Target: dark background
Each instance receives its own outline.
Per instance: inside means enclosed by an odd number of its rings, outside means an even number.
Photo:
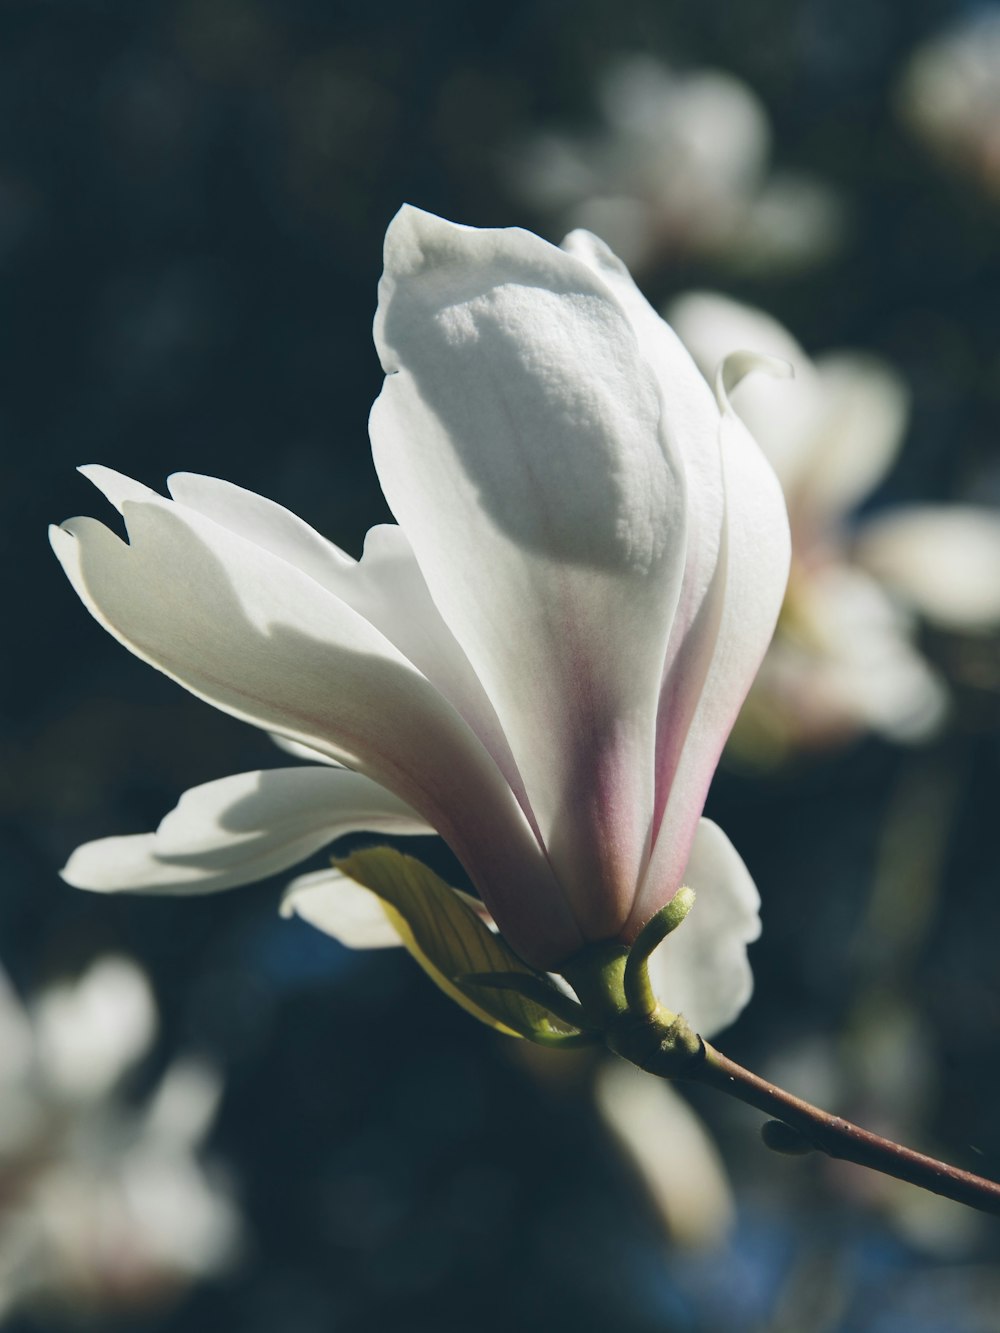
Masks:
[[[895,120],[890,92],[906,53],[964,6],[891,0],[665,4],[651,0],[417,5],[402,2],[5,0],[0,9],[0,416],[5,620],[0,961],[24,993],[110,949],[132,952],[151,972],[165,1027],[148,1079],[178,1050],[202,1049],[225,1070],[227,1093],[212,1145],[238,1176],[251,1244],[245,1266],[166,1310],[99,1320],[96,1328],[287,1333],[521,1329],[996,1333],[1000,1234],[991,1222],[951,1248],[913,1242],[883,1200],[817,1162],[770,1157],[758,1140],[756,1113],[699,1098],[738,1185],[739,1226],[724,1252],[694,1256],[671,1249],[572,1077],[546,1077],[441,997],[402,954],[352,955],[303,925],[276,918],[277,882],[195,902],[93,897],[65,888],[56,872],[80,840],[152,828],[187,786],[278,761],[266,738],[200,703],[127,655],[82,610],[45,545],[45,523],[104,508],[73,467],[100,461],[158,487],[176,469],[216,474],[277,499],[358,555],[366,528],[388,517],[368,457],[365,418],[382,379],[369,337],[384,227],[404,199],[464,223],[552,227],[511,192],[506,162],[531,132],[595,124],[594,83],[611,54],[637,52],[738,73],[761,95],[774,121],[777,162],[824,176],[852,202],[853,229],[837,261],[802,273],[734,280],[691,258],[646,273],[650,298],[707,282],[768,307],[810,347],[867,346],[894,361],[911,385],[915,406],[904,457],[873,501],[998,494],[1000,206],[930,160]],[[981,645],[976,687],[962,686],[948,734],[918,756],[871,739],[770,775],[721,774],[708,805],[753,869],[765,903],[755,1002],[720,1045],[755,1068],[821,1040],[844,1078],[842,1107],[976,1170],[1000,1176],[996,645]],[[941,820],[941,860],[925,925],[910,939],[905,878],[886,934],[865,928],[888,819],[903,843],[925,817]],[[927,1098],[894,1123],[888,1063],[865,1044],[887,1006],[911,1020],[932,1073]],[[948,669],[956,645],[928,640],[927,649]],[[9,1327],[35,1333],[50,1326],[24,1315]]]

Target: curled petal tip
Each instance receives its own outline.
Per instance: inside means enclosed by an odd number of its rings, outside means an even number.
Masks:
[[[763,373],[772,378],[794,378],[794,365],[784,358],[747,351],[735,351],[725,357],[719,367],[715,381],[715,392],[720,411],[724,413],[732,411],[730,396],[743,379],[753,373]]]

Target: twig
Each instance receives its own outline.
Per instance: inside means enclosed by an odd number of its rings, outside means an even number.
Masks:
[[[694,1081],[720,1090],[752,1106],[796,1132],[806,1149],[811,1147],[837,1159],[854,1162],[980,1210],[1000,1216],[1000,1183],[967,1172],[888,1140],[798,1098],[732,1061],[705,1041],[700,1052],[679,1071],[673,1064],[669,1075]],[[784,1151],[797,1151],[795,1140],[791,1136],[780,1148]],[[648,1064],[649,1072],[657,1072],[655,1064]]]

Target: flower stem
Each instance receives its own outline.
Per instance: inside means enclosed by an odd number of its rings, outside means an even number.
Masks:
[[[678,1070],[675,1065],[659,1071],[654,1063],[646,1066],[652,1072],[693,1081],[718,1089],[758,1109],[796,1132],[806,1147],[812,1147],[834,1158],[854,1162],[988,1213],[1000,1215],[1000,1184],[957,1168],[888,1140],[808,1103],[735,1063],[708,1043],[702,1042],[702,1051]],[[784,1150],[795,1151],[794,1140]]]

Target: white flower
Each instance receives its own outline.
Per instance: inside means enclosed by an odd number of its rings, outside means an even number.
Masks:
[[[54,547],[76,589],[96,618],[133,651],[221,709],[279,734],[325,763],[235,776],[189,791],[153,835],[102,840],[77,849],[63,873],[71,883],[90,889],[201,893],[248,882],[290,867],[348,830],[440,834],[450,844],[507,941],[533,967],[554,968],[592,940],[630,941],[687,877],[702,898],[684,932],[706,1012],[746,1000],[745,943],[756,931],[756,890],[722,832],[699,818],[719,754],[772,631],[785,582],[789,546],[783,503],[773,474],[733,411],[719,407],[687,353],[643,299],[620,264],[593,236],[574,233],[560,250],[521,230],[471,230],[406,207],[389,228],[375,333],[387,380],[370,418],[375,467],[399,525],[373,529],[358,563],[278,506],[216,479],[175,475],[169,500],[102,468],[86,472],[126,516],[128,545],[94,519],[77,518],[52,531]],[[346,938],[354,921],[350,888],[332,872],[306,915]],[[716,931],[698,944],[697,916]]]
[[[667,315],[707,377],[735,349],[748,349],[789,361],[796,378],[779,386],[757,378],[736,388],[733,402],[774,467],[784,489],[792,533],[792,570],[779,626],[733,737],[743,750],[771,753],[794,747],[823,745],[871,729],[897,740],[920,740],[941,722],[946,706],[945,687],[915,646],[916,614],[946,629],[980,630],[1000,624],[1000,518],[987,510],[964,506],[901,506],[852,522],[851,511],[874,489],[894,462],[907,421],[908,396],[896,373],[874,357],[830,353],[813,361],[778,323],[765,314],[713,293],[691,293],[672,303]]]
[[[789,173],[768,175],[772,135],[766,110],[750,88],[734,76],[718,70],[673,71],[650,57],[622,57],[608,68],[598,90],[603,126],[588,138],[543,134],[524,146],[514,162],[514,182],[526,198],[567,225],[587,227],[603,237],[634,269],[662,257],[696,254],[756,267],[796,265],[820,258],[837,246],[843,223],[843,208],[831,190],[813,179]]]
[[[220,1090],[217,1075],[204,1064],[180,1059],[168,1070],[155,1094],[144,1106],[134,1106],[121,1096],[118,1084],[153,1045],[157,1018],[146,979],[136,966],[124,958],[107,957],[93,964],[79,981],[47,988],[25,1011],[0,973],[0,1311],[34,1303],[76,1316],[158,1304],[196,1279],[221,1271],[237,1257],[240,1220],[226,1189],[199,1165],[198,1150],[214,1118]]]
[[[962,171],[993,196],[1000,197],[1000,8],[988,6],[965,13],[959,21],[919,46],[909,58],[896,90],[896,102],[902,118],[948,167]]]

